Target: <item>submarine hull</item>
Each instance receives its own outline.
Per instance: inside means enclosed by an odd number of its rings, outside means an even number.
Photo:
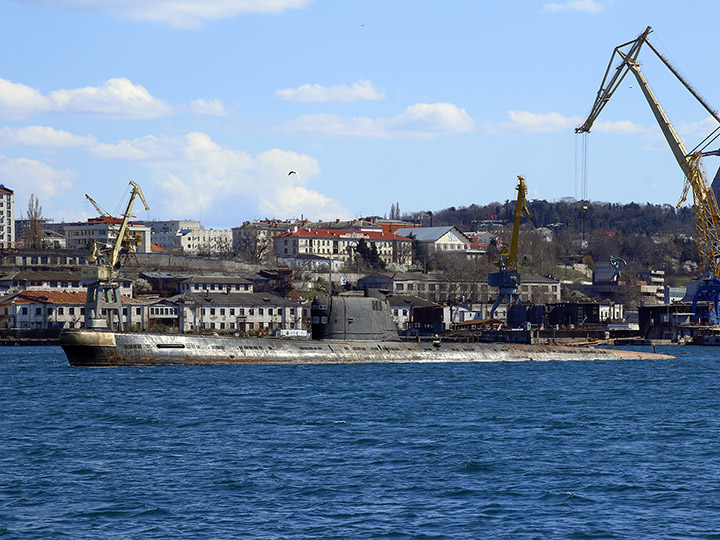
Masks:
[[[170,365],[303,364],[421,363],[459,362],[544,361],[613,360],[633,360],[673,358],[669,355],[630,350],[544,345],[527,345],[500,343],[480,343],[365,341],[327,340],[320,341],[167,334],[128,333],[92,330],[66,330],[60,336],[60,343],[71,366],[88,367]]]

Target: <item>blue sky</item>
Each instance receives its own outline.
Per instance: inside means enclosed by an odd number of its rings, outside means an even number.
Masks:
[[[552,200],[581,196],[577,174],[580,138],[573,130],[588,114],[613,49],[652,26],[651,40],[711,104],[720,104],[715,41],[720,2],[696,1],[598,0],[489,2],[474,0],[153,0],[5,0],[0,3],[0,181],[16,192],[17,210],[25,212],[32,192],[39,198],[45,218],[80,221],[97,214],[85,199],[86,192],[110,213],[118,211],[131,179],[141,185],[151,209],[136,211],[140,219],[200,219],[207,228],[230,228],[250,219],[307,217],[324,220],[387,213],[396,201],[403,212],[441,209],[513,199],[516,174],[525,175],[531,197]],[[588,198],[596,201],[676,204],[684,179],[637,86],[628,77],[601,115],[589,137]],[[647,79],[689,149],[714,128],[706,113],[645,49],[640,57]],[[714,176],[720,159],[706,158],[709,176]]]

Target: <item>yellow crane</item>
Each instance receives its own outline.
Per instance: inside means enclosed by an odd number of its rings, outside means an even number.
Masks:
[[[103,248],[99,248],[93,243],[88,261],[92,264],[82,268],[81,277],[88,287],[85,312],[85,328],[105,328],[113,326],[113,318],[117,319],[119,330],[123,331],[123,324],[121,300],[119,290],[119,285],[116,281],[119,256],[123,248],[137,243],[137,239],[130,232],[128,227],[135,198],[139,197],[147,212],[149,208],[139,185],[131,181],[130,185],[132,189],[127,207],[120,221],[116,236],[111,246]],[[95,206],[107,223],[113,223],[118,220],[108,215],[90,196],[86,195],[87,199]]]
[[[714,307],[714,312],[707,315],[714,320],[720,322],[720,213],[714,193],[709,187],[702,161],[703,155],[717,155],[719,151],[703,152],[720,134],[719,126],[695,148],[688,152],[642,73],[638,59],[642,46],[646,45],[710,114],[720,124],[720,117],[652,44],[647,38],[653,30],[648,26],[636,39],[617,46],[614,50],[590,113],[584,123],[576,129],[576,133],[589,133],[598,116],[628,73],[632,73],[637,81],[668,144],[685,177],[685,181],[678,207],[686,200],[688,191],[692,189],[700,266],[704,276],[693,301],[693,311],[696,312],[698,301],[710,301]],[[613,69],[616,57],[620,60]]]
[[[505,301],[508,306],[512,303],[521,303],[520,296],[517,291],[520,285],[520,275],[518,271],[517,256],[518,249],[519,229],[522,218],[530,216],[526,200],[527,188],[523,176],[518,176],[518,184],[516,188],[518,192],[514,219],[513,230],[510,247],[504,246],[501,252],[497,265],[500,271],[488,274],[488,285],[498,287],[499,291],[498,297],[491,309],[490,315],[492,319],[500,304]]]

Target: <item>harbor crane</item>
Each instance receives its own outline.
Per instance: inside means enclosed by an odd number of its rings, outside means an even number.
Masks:
[[[651,50],[714,119],[720,124],[720,117],[652,44],[647,38],[652,31],[649,26],[636,39],[617,46],[614,50],[590,113],[584,123],[575,129],[576,133],[589,133],[595,121],[627,74],[632,72],[672,152],[685,177],[685,181],[678,207],[685,201],[689,190],[692,189],[700,266],[703,276],[693,299],[692,310],[696,315],[706,316],[714,324],[720,323],[720,213],[715,195],[709,185],[701,157],[709,155],[719,155],[719,151],[704,151],[720,134],[720,125],[695,148],[688,152],[642,73],[638,59],[641,48],[645,45]],[[709,302],[710,306],[707,313],[698,313],[700,302]],[[615,57],[619,58],[619,63],[613,68]]]
[[[527,188],[523,177],[518,175],[517,198],[512,237],[509,248],[504,246],[496,263],[500,271],[488,274],[488,285],[498,287],[499,294],[490,312],[490,318],[493,318],[498,307],[504,302],[508,305],[513,304],[520,304],[521,300],[518,291],[520,284],[520,275],[517,262],[518,243],[520,223],[523,217],[530,217],[526,199]]]
[[[131,181],[130,185],[132,189],[127,207],[121,219],[114,218],[103,211],[91,197],[85,195],[101,214],[107,224],[119,221],[119,227],[112,245],[108,247],[100,248],[93,242],[91,246],[91,252],[87,259],[92,264],[82,268],[82,279],[87,285],[87,295],[85,311],[85,328],[113,328],[113,317],[117,318],[118,330],[123,331],[122,307],[119,286],[116,280],[120,254],[123,248],[132,249],[132,245],[136,243],[136,239],[131,235],[128,227],[135,198],[139,197],[147,212],[149,208],[139,185]]]

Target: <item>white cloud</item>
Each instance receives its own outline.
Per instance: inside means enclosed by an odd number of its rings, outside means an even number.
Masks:
[[[302,214],[320,219],[348,218],[351,212],[336,201],[309,188],[307,182],[319,173],[319,165],[315,159],[307,155],[275,149],[253,155],[225,147],[215,142],[207,134],[195,132],[181,137],[156,136],[121,142],[116,145],[101,144],[92,153],[97,157],[132,161],[153,170],[153,179],[157,187],[156,193],[163,198],[155,204],[148,202],[161,215],[188,216],[197,215],[200,209],[204,215],[213,215],[216,222],[237,222],[238,200],[249,203],[259,215],[293,217]],[[302,171],[302,179],[297,175],[287,175],[290,170]]]
[[[54,106],[50,99],[43,95],[37,90],[22,84],[12,82],[4,79],[0,79],[0,117],[15,119],[22,118],[30,114],[52,110]]]
[[[230,18],[240,15],[253,13],[278,14],[290,9],[304,8],[311,0],[30,0],[35,3],[64,8],[79,9],[85,11],[102,13],[126,19],[163,23],[176,28],[197,28],[209,21]]]
[[[220,117],[227,116],[227,110],[221,101],[217,99],[207,100],[199,99],[191,102],[191,110],[196,114]]]
[[[350,102],[379,100],[384,99],[385,95],[383,91],[376,89],[371,81],[362,80],[354,83],[350,86],[343,84],[331,87],[326,87],[319,85],[312,85],[306,84],[294,89],[285,89],[276,91],[276,96],[281,99],[287,101],[322,103],[331,102]]]
[[[438,136],[470,132],[475,128],[475,122],[464,110],[451,103],[435,103],[433,104],[417,104],[407,108],[402,114],[389,118],[349,118],[336,115],[322,114],[303,115],[286,123],[283,128],[287,133],[304,133],[332,137],[401,138],[434,138]]]
[[[142,118],[156,118],[172,114],[172,108],[163,102],[154,98],[144,87],[134,84],[126,78],[113,78],[96,87],[89,87],[67,90],[56,90],[49,93],[49,97],[57,106],[59,110],[81,113],[87,113],[113,117]]]
[[[573,129],[579,125],[583,120],[579,117],[568,117],[556,112],[542,113],[536,113],[525,111],[519,111],[511,110],[507,112],[510,120],[506,122],[496,123],[488,122],[484,124],[485,131],[491,134],[506,135],[511,134],[534,133],[550,133]]]
[[[712,117],[708,117],[701,121],[691,123],[683,122],[679,122],[676,126],[678,132],[687,136],[699,136],[704,138],[718,128],[718,122]]]
[[[162,101],[155,98],[143,87],[125,78],[113,78],[95,87],[53,90],[46,97],[38,91],[24,85],[0,79],[0,116],[12,119],[22,118],[34,114],[49,112],[68,112],[82,114],[91,114],[119,118],[156,118],[169,115],[173,112],[172,108]]]
[[[553,12],[576,11],[590,13],[599,13],[604,11],[604,6],[601,4],[593,0],[570,0],[563,3],[548,3],[543,6],[543,11],[548,12]]]
[[[43,162],[37,160],[24,158],[10,158],[0,154],[0,178],[5,185],[14,187],[16,203],[19,208],[23,208],[23,201],[28,201],[31,194],[35,194],[41,202],[50,201],[54,198],[73,188],[72,179],[76,178],[76,173],[68,169],[63,170],[55,169]],[[20,213],[16,212],[18,218]]]
[[[647,133],[647,128],[639,124],[626,120],[621,121],[601,121],[595,122],[592,131],[600,133],[619,134],[627,135],[628,134],[642,134]]]
[[[0,128],[0,144],[8,146],[26,146],[50,148],[75,147],[91,147],[97,145],[97,139],[91,135],[81,136],[65,131],[46,126],[29,126],[15,129],[8,127]]]

